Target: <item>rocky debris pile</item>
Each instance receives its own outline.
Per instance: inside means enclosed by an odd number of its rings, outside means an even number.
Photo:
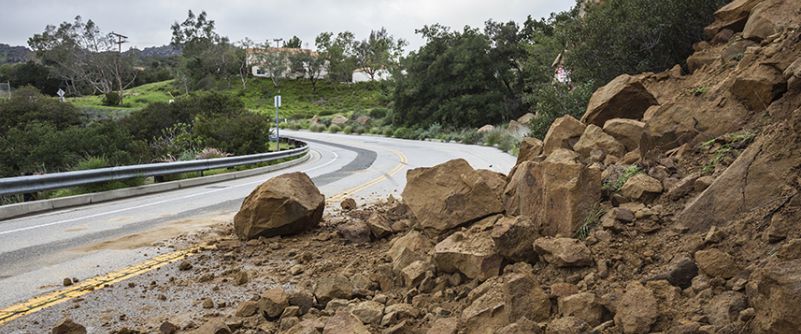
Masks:
[[[798,171],[801,166],[801,89],[792,83],[799,82],[801,47],[801,3],[781,0],[736,0],[720,9],[707,31],[710,40],[697,43],[686,74],[679,66],[667,72],[620,76],[596,92],[581,120],[568,116],[556,119],[543,140],[524,140],[518,162],[509,176],[475,169],[462,159],[409,171],[401,202],[391,197],[385,203],[360,207],[343,201],[341,213],[321,219],[323,197],[300,175],[265,183],[248,198],[234,224],[237,236],[252,241],[221,240],[209,261],[237,258],[237,266],[275,266],[276,284],[267,287],[249,283],[255,295],[221,316],[228,331],[247,333],[683,333],[796,333],[801,324],[801,194]],[[226,331],[217,320],[210,320],[204,333]],[[267,237],[300,232],[293,237]]]

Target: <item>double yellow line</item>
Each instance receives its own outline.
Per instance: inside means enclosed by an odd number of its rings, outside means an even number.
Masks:
[[[93,291],[102,289],[110,285],[148,272],[186,258],[208,247],[204,246],[194,246],[189,248],[157,256],[139,264],[133,265],[114,272],[84,280],[68,288],[44,294],[26,301],[0,310],[0,326],[18,318],[37,312],[45,308],[59,304],[87,294]],[[408,161],[405,155],[398,151],[392,151],[399,159],[399,164],[387,173],[358,186],[351,188],[328,199],[327,203],[335,203],[351,195],[380,183],[402,170]]]

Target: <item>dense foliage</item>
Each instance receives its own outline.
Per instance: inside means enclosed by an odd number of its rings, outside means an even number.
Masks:
[[[566,62],[573,72],[574,79],[581,81],[593,80],[602,84],[623,73],[638,73],[648,71],[660,71],[685,62],[686,58],[692,53],[692,44],[703,39],[703,28],[712,21],[714,12],[728,0],[675,0],[663,1],[641,0],[610,0],[599,6],[591,6],[584,18],[576,18],[559,27],[568,48]]]
[[[0,101],[0,114],[4,115],[0,120],[0,177],[56,172],[76,169],[86,159],[104,160],[109,166],[197,158],[205,148],[214,148],[226,153],[239,154],[251,154],[265,151],[270,129],[270,121],[267,117],[247,111],[238,99],[222,94],[202,94],[180,99],[171,104],[156,103],[120,121],[109,120],[89,121],[82,113],[69,103],[62,103],[38,93],[33,87],[16,90],[11,100]]]

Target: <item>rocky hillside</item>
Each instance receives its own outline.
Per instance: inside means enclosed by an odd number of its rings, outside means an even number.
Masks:
[[[544,140],[528,139],[523,143],[516,168],[507,176],[474,169],[462,160],[410,171],[401,202],[393,199],[374,207],[358,208],[353,200],[342,202],[342,210],[319,217],[324,200],[302,173],[279,182],[292,187],[260,187],[246,201],[235,222],[237,237],[214,241],[218,249],[183,266],[214,282],[230,276],[241,281],[241,269],[267,265],[276,281],[273,289],[250,283],[255,297],[237,302],[236,308],[202,318],[202,326],[161,324],[173,332],[183,329],[206,333],[776,333],[798,333],[801,328],[801,110],[801,2],[788,0],[737,0],[717,11],[716,20],[707,30],[709,39],[696,44],[697,52],[688,59],[689,73],[678,66],[668,72],[622,75],[597,91],[580,121],[567,116],[554,122]]]

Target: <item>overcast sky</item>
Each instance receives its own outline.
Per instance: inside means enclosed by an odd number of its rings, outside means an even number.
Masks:
[[[170,40],[170,26],[173,22],[185,20],[187,10],[207,11],[210,18],[216,21],[217,32],[235,41],[248,37],[256,41],[278,38],[286,39],[297,34],[303,41],[305,47],[314,47],[314,36],[323,31],[353,31],[358,39],[364,38],[371,30],[385,26],[391,34],[409,41],[411,50],[422,45],[422,39],[413,31],[427,24],[439,23],[460,29],[466,25],[483,28],[483,22],[489,19],[522,22],[529,14],[536,18],[547,17],[551,12],[566,10],[575,4],[575,0],[261,0],[196,0],[186,1],[144,0],[0,0],[0,43],[15,45],[27,45],[27,39],[34,34],[42,32],[46,25],[70,21],[77,15],[94,20],[104,32],[114,31],[129,36],[130,46],[141,48],[168,44]]]

